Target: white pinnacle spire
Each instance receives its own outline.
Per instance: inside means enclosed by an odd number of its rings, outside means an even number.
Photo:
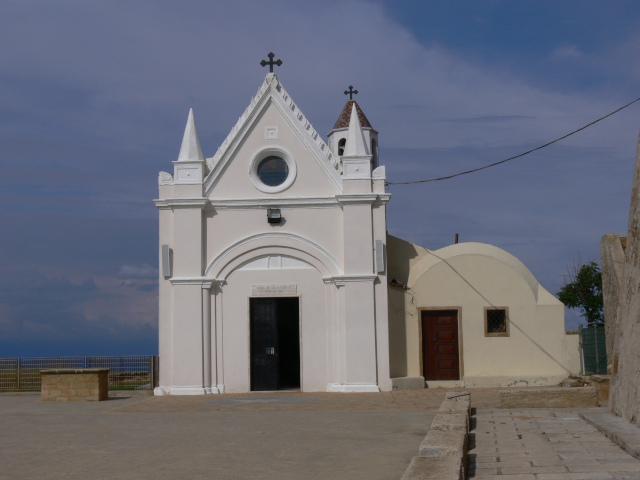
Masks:
[[[181,147],[180,152],[178,157],[178,161],[204,161],[204,157],[202,153],[196,126],[193,113],[193,109],[190,109]]]
[[[358,117],[356,103],[353,101],[349,126],[346,141],[345,150],[343,156],[363,156],[368,155],[360,122]]]

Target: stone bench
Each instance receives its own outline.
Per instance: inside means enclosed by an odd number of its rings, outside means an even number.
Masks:
[[[432,422],[431,427],[419,447],[419,456],[413,458],[402,479],[407,480],[417,479],[426,480],[446,480],[450,479],[463,480],[465,476],[468,446],[468,436],[470,421],[470,395],[466,392],[448,392]]]
[[[501,408],[550,408],[573,407],[593,407],[598,406],[597,390],[593,387],[583,387],[571,388],[556,387],[552,388],[517,388],[499,391]]]
[[[466,412],[460,413],[440,413],[440,412],[435,415],[430,428],[433,430],[448,431],[463,431],[465,434],[469,432],[469,419]]]
[[[454,414],[463,413],[470,417],[470,396],[468,392],[447,392],[445,400],[440,404],[439,413],[449,413]]]
[[[466,464],[466,459],[468,448],[468,435],[459,431],[446,431],[430,429],[420,445],[419,450],[419,455],[425,457],[457,456],[463,459],[463,464]]]
[[[55,369],[41,370],[41,401],[102,401],[108,399],[108,368],[96,368],[92,369]]]
[[[427,457],[414,457],[400,480],[464,480],[465,476],[461,458],[457,456]]]

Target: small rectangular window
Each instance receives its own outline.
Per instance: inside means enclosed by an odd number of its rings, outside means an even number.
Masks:
[[[485,321],[485,336],[509,336],[509,322],[508,307],[485,307],[484,311]]]

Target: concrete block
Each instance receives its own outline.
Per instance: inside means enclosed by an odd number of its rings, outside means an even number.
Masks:
[[[420,444],[419,451],[420,456],[430,457],[451,456],[458,456],[462,458],[466,457],[466,453],[468,448],[468,436],[465,432],[460,430],[444,431],[431,429]]]
[[[439,412],[444,413],[461,413],[470,414],[470,400],[459,400],[445,399],[441,404],[439,408]]]
[[[610,376],[598,375],[594,375],[590,377],[589,382],[590,386],[596,388],[598,400],[605,402],[607,402],[609,398],[610,380]]]
[[[466,400],[464,399],[470,400],[470,393],[465,391],[448,391],[450,392],[446,392],[445,399],[462,400]]]
[[[554,388],[531,388],[500,390],[500,404],[501,408],[551,408],[574,407],[591,407],[598,406],[597,393],[595,387],[569,388],[556,387]]]
[[[430,457],[414,457],[400,480],[464,480],[465,476],[460,457],[448,456],[434,458]]]
[[[463,413],[437,413],[433,420],[430,428],[431,430],[450,431],[455,431],[453,430],[468,432],[469,428],[468,416]]]
[[[392,390],[417,390],[425,388],[425,381],[424,377],[398,377],[391,379],[392,383]]]
[[[108,375],[109,369],[54,369],[50,370],[41,370],[41,377],[42,381],[41,396],[42,401],[99,401],[108,399]]]

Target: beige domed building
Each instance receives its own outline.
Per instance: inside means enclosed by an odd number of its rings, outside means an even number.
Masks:
[[[460,243],[432,251],[388,235],[389,317],[390,327],[391,377],[409,377],[421,382],[423,377],[429,386],[449,385],[476,386],[555,385],[571,374],[579,372],[578,335],[566,334],[564,326],[564,305],[544,288],[522,262],[499,247],[478,243]]]

